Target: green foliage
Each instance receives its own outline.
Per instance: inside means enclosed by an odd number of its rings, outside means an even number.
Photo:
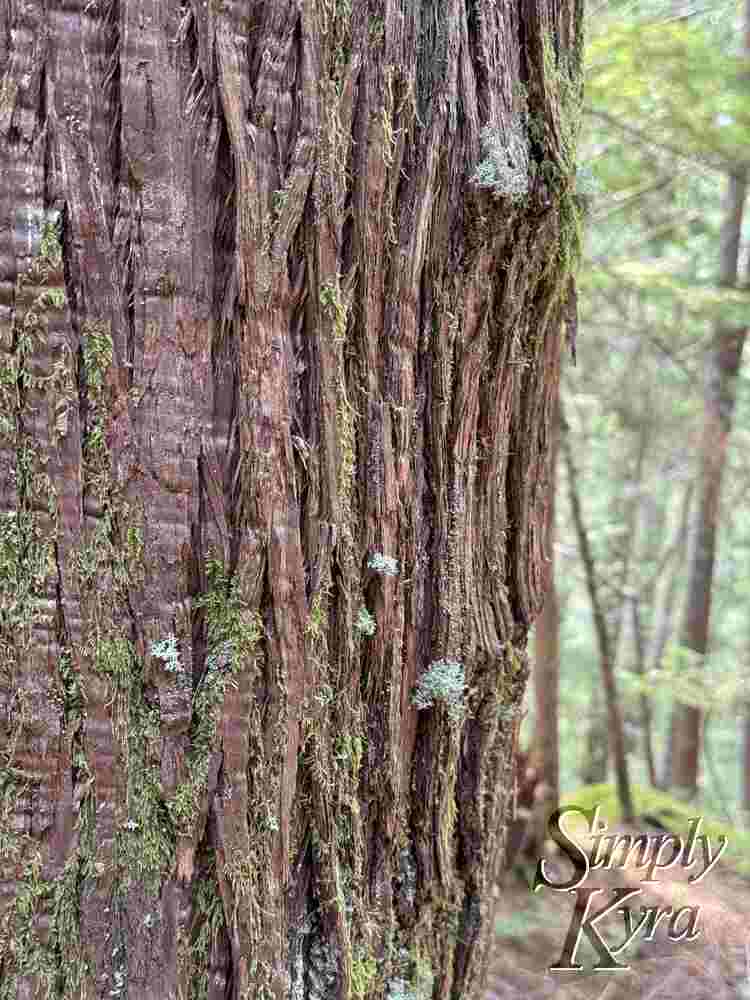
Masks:
[[[666,2],[604,8],[591,20],[587,53],[586,111],[579,146],[589,179],[577,172],[573,194],[589,202],[585,254],[578,278],[579,326],[577,367],[564,369],[565,412],[599,589],[616,657],[622,708],[634,746],[641,747],[641,695],[646,695],[653,714],[654,750],[659,771],[675,700],[709,712],[705,777],[697,810],[720,807],[731,816],[740,784],[734,712],[741,711],[747,674],[747,599],[742,593],[750,531],[745,500],[750,391],[744,368],[736,380],[738,397],[718,518],[720,528],[708,655],[700,659],[672,645],[665,657],[655,647],[667,581],[673,580],[672,608],[664,621],[671,638],[680,633],[687,576],[673,547],[686,488],[696,477],[706,350],[718,328],[745,326],[747,289],[721,287],[717,280],[728,171],[747,161],[748,99],[739,100],[740,33],[732,4],[678,18]],[[559,500],[557,577],[563,603],[561,673],[561,770],[563,787],[570,787],[582,762],[581,718],[591,719],[591,690],[601,694],[598,653],[567,500],[567,479],[564,471]],[[631,612],[624,591],[637,594],[643,664],[634,645],[616,641]],[[632,772],[644,781],[647,772],[639,754],[630,754]],[[577,229],[572,211],[568,231]],[[739,239],[747,245],[746,223]],[[642,510],[643,523],[632,520]]]
[[[750,138],[750,119],[745,78],[746,64],[738,46],[717,43],[716,29],[705,17],[656,18],[652,16],[624,18],[618,15],[601,19],[587,49],[587,101],[596,108],[605,108],[609,116],[631,124],[640,136],[609,134],[618,145],[617,154],[621,167],[633,169],[648,156],[648,144],[673,147],[682,160],[694,157],[698,163],[717,166],[744,163]],[[612,155],[611,167],[618,168]]]
[[[417,680],[412,701],[418,710],[423,710],[433,706],[438,702],[444,705],[452,723],[457,724],[461,722],[465,709],[464,694],[465,690],[465,675],[463,665],[456,661],[442,659],[433,662],[425,673]]]
[[[690,821],[695,819],[698,814],[694,803],[687,803],[674,796],[648,786],[634,785],[632,789],[634,808],[637,816],[651,816],[661,821],[667,829],[685,838],[690,830]],[[721,860],[745,875],[750,875],[750,830],[742,829],[702,814],[701,834],[707,835],[713,844],[718,844],[720,838],[727,837],[727,846]],[[568,806],[575,805],[583,809],[593,809],[600,806],[601,817],[611,828],[622,821],[619,802],[614,784],[597,784],[577,788],[561,797],[561,805]],[[568,817],[566,824],[570,830],[576,830],[576,817]],[[581,816],[580,828],[585,831],[587,821]]]
[[[89,410],[84,448],[84,461],[87,478],[101,499],[109,490],[109,481],[105,435],[107,420],[106,403],[104,390],[106,377],[113,360],[113,344],[108,322],[86,321],[82,328],[82,354],[89,404]]]
[[[645,694],[652,698],[662,698],[668,703],[673,701],[699,708],[706,712],[724,713],[728,710],[741,708],[746,698],[746,679],[733,664],[724,663],[713,666],[706,662],[706,658],[685,647],[673,643],[667,650],[659,668],[650,670],[643,675],[628,671],[622,673],[623,693]]]

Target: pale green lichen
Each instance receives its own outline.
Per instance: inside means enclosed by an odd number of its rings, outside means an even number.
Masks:
[[[356,630],[361,634],[371,636],[375,634],[377,626],[375,620],[367,608],[363,606],[359,610],[357,619],[355,623]]]
[[[170,673],[175,674],[180,682],[184,685],[190,685],[190,679],[181,660],[176,638],[172,633],[163,640],[151,644],[150,651],[152,656],[163,661],[165,670]]]
[[[414,690],[413,703],[419,711],[432,707],[437,703],[444,704],[451,722],[456,723],[461,721],[465,708],[464,696],[465,686],[465,675],[463,665],[457,661],[441,659],[432,662],[429,668],[418,680]]]
[[[368,568],[383,575],[392,576],[397,576],[399,573],[399,565],[397,560],[382,553],[375,553],[368,559]]]
[[[483,128],[480,136],[483,157],[472,176],[472,180],[478,187],[491,191],[495,197],[504,197],[515,203],[521,202],[528,195],[530,172],[530,154],[524,113],[514,112],[506,126],[487,126]]]

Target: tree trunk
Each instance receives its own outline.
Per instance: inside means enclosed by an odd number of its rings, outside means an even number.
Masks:
[[[674,512],[674,516],[679,516],[679,520],[673,528],[673,537],[668,540],[667,558],[657,583],[654,601],[653,625],[646,660],[648,670],[654,671],[660,669],[675,626],[676,611],[682,576],[687,554],[691,504],[694,491],[693,483],[689,483],[684,491],[680,506]],[[662,790],[668,788],[674,747],[671,726],[667,729],[659,786]],[[669,523],[672,512],[671,507],[666,518]]]
[[[129,0],[32,1],[0,9],[0,493],[0,759],[1,766],[0,997],[268,998],[479,997],[491,921],[489,884],[509,821],[516,733],[527,670],[525,639],[542,602],[549,421],[559,377],[560,326],[579,245],[580,206],[572,187],[580,95],[582,4],[526,0],[517,8],[471,3],[381,5],[377,16],[361,1],[162,4]]]
[[[750,824],[750,706],[745,704],[739,721],[740,729],[740,738],[739,742],[741,749],[739,764],[740,770],[740,796],[742,824],[746,829]]]
[[[547,821],[550,814],[559,804],[559,726],[560,612],[555,580],[555,501],[557,477],[557,460],[559,448],[559,420],[556,406],[553,421],[549,466],[549,504],[546,523],[546,598],[534,628],[534,655],[532,671],[535,712],[531,760],[536,771],[542,792],[539,802],[535,802],[533,839],[535,846],[542,847],[545,838]]]
[[[570,505],[581,559],[583,566],[591,604],[598,647],[601,674],[607,718],[609,750],[614,768],[617,793],[624,822],[631,822],[635,816],[629,778],[621,709],[618,695],[612,642],[598,591],[593,557],[590,547],[577,486],[577,477],[568,430],[561,413],[562,450],[565,458]]]
[[[640,715],[639,721],[642,739],[643,758],[646,764],[649,782],[652,787],[657,787],[657,781],[656,762],[653,743],[653,715],[650,695],[643,690],[639,695]],[[645,643],[640,618],[639,603],[638,599],[634,598],[631,605],[632,627],[635,642],[636,660],[636,670],[642,680],[646,680],[646,664]]]
[[[702,657],[707,652],[721,484],[736,395],[736,385],[747,328],[717,327],[707,354],[704,387],[703,426],[699,462],[696,521],[689,566],[686,604],[680,639],[681,645]],[[698,707],[676,704],[672,712],[670,743],[671,771],[669,784],[691,799],[697,792],[700,753],[702,714]],[[727,203],[722,235],[720,270],[720,286],[736,288],[743,213],[747,190],[747,175],[739,173],[728,180]]]
[[[583,786],[607,782],[609,759],[609,746],[610,740],[606,712],[606,707],[603,703],[597,675],[591,677],[592,690],[588,708],[585,736],[579,760],[579,777]]]

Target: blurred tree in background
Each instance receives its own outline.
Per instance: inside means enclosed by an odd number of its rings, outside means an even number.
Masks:
[[[592,611],[592,587],[606,628],[633,779],[675,786],[734,819],[750,799],[745,761],[737,747],[748,677],[748,548],[750,541],[747,446],[750,434],[750,393],[739,359],[750,312],[748,293],[748,219],[742,212],[750,144],[750,96],[745,11],[732,2],[691,9],[649,2],[590,5],[585,132],[577,184],[591,205],[586,250],[579,281],[578,365],[566,367],[563,391],[568,436],[593,569],[588,585],[566,481],[571,469],[563,462],[557,508],[557,582],[561,605],[560,759],[563,792],[602,774],[593,761],[602,742],[601,630]],[[703,719],[710,723],[702,769],[698,769]],[[587,718],[591,739],[581,740],[581,719]]]

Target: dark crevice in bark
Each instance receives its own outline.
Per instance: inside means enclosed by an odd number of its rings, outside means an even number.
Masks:
[[[225,498],[226,523],[229,534],[228,543],[228,571],[230,581],[234,576],[238,565],[243,537],[249,513],[246,509],[245,491],[243,489],[243,465],[248,459],[242,454],[239,409],[239,372],[237,368],[232,368],[231,395],[233,406],[226,463]]]
[[[101,29],[104,40],[104,76],[102,82],[102,94],[107,107],[106,117],[110,124],[110,130],[106,147],[108,158],[112,196],[107,206],[108,210],[109,240],[113,240],[119,209],[119,191],[122,174],[122,111],[120,41],[120,0],[109,0],[104,9]]]
[[[294,878],[290,881],[288,901],[289,918],[288,927],[288,967],[290,979],[290,995],[301,1000],[312,1000],[315,980],[314,963],[316,931],[319,932],[317,913],[318,906],[314,891],[314,873],[315,866],[311,834],[308,829],[294,865]]]
[[[459,920],[459,928],[454,959],[453,981],[451,995],[452,1000],[460,1000],[464,995],[465,983],[468,967],[482,929],[482,896],[476,887],[470,887],[465,893]]]
[[[139,203],[136,214],[131,211],[130,230],[123,251],[125,258],[125,268],[122,289],[125,317],[125,364],[128,389],[132,388],[134,377],[134,368],[136,357],[136,342],[138,326],[136,316],[136,298],[142,261],[143,250],[140,217],[142,207]],[[138,197],[134,192],[131,196],[131,205],[134,198]],[[134,225],[136,230],[135,240],[133,240],[133,229]]]
[[[223,919],[218,929],[212,927],[213,932],[209,940],[209,952],[206,958],[205,974],[207,981],[208,1000],[233,1000],[234,993],[231,954],[231,944],[226,924]],[[193,882],[202,886],[204,898],[218,899],[220,891],[216,868],[216,855],[217,841],[215,815],[211,808],[205,834],[198,845]],[[212,915],[198,912],[193,908],[191,924],[191,935],[194,941],[201,931],[201,923],[205,921]],[[202,968],[195,971],[203,974]],[[206,891],[210,885],[211,891]]]
[[[213,298],[214,314],[218,319],[218,334],[221,338],[228,336],[228,329],[236,320],[238,290],[237,285],[237,181],[232,147],[226,121],[222,114],[219,127],[219,137],[216,154],[214,203],[216,208],[213,238],[214,282]]]
[[[191,562],[188,592],[192,598],[206,593],[206,564],[204,547],[208,525],[208,512],[207,508],[209,501],[207,477],[207,465],[203,446],[201,446],[197,466],[198,498],[198,518],[191,526]],[[207,651],[206,612],[204,605],[191,600],[192,679],[194,692],[204,674]]]
[[[529,65],[530,55],[527,49],[527,39],[528,29],[526,8],[531,6],[527,0],[520,0],[514,5],[509,5],[518,36],[519,70],[519,82],[528,87],[531,75]]]
[[[469,61],[474,72],[478,117],[480,121],[485,121],[488,116],[487,95],[489,91],[486,62],[483,56],[481,42],[481,24],[483,0],[469,0],[466,4],[466,41]]]

